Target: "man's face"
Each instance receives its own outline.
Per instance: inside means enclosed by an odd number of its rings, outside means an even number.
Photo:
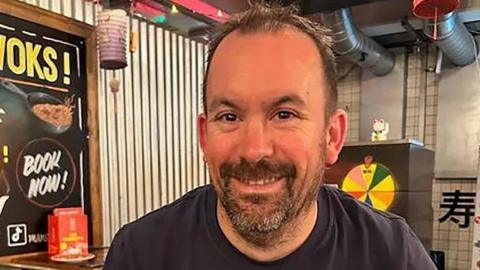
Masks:
[[[212,60],[207,85],[207,98],[208,116],[200,115],[198,121],[202,148],[208,165],[211,179],[220,200],[235,229],[247,240],[259,246],[267,246],[269,240],[262,237],[280,229],[287,225],[315,200],[323,173],[325,162],[332,159],[326,148],[330,137],[325,115],[326,95],[326,81],[323,74],[321,58],[314,42],[306,35],[295,30],[287,28],[274,33],[262,33],[242,34],[234,32],[227,36],[218,47]]]

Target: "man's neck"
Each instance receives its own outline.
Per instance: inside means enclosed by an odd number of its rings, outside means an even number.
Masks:
[[[234,228],[232,224],[220,202],[217,202],[217,218],[222,231],[230,243],[241,252],[252,259],[263,262],[274,261],[287,256],[292,253],[304,243],[314,228],[316,222],[318,210],[317,202],[316,199],[309,209],[301,214],[294,220],[292,224],[288,224],[289,228],[287,228],[275,246],[267,249],[255,246],[245,240]]]

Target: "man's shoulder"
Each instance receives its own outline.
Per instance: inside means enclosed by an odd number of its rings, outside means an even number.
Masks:
[[[163,264],[170,258],[176,258],[185,252],[190,246],[191,241],[196,237],[206,237],[200,232],[203,230],[202,223],[205,216],[205,206],[209,196],[213,191],[211,186],[205,186],[192,190],[177,200],[157,210],[153,211],[139,219],[124,226],[118,231],[113,240],[107,256],[104,269],[164,269]]]
[[[198,224],[205,215],[201,213],[204,210],[208,194],[213,187],[207,185],[205,186],[199,187],[187,193],[180,198],[171,203],[151,212],[140,218],[126,225],[120,230],[118,234],[133,234],[137,237],[145,236],[150,238],[154,235],[163,234],[173,229],[177,230],[187,226],[193,226],[193,224]]]
[[[360,201],[349,194],[339,189],[325,186],[325,190],[328,195],[331,213],[336,220],[342,227],[351,228],[355,230],[363,229],[369,234],[380,234],[405,233],[409,233],[409,228],[404,218],[393,213],[376,209]]]
[[[375,209],[339,189],[325,186],[324,190],[327,195],[331,224],[329,235],[331,240],[338,246],[337,250],[343,251],[341,259],[355,257],[360,258],[359,262],[373,254],[377,255],[375,261],[368,261],[369,265],[368,269],[386,269],[393,264],[400,269],[436,269],[420,241],[407,223],[404,218],[392,213]],[[366,267],[359,266],[359,269],[367,269]]]

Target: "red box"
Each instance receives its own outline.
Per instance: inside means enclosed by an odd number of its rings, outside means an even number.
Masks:
[[[86,256],[88,253],[88,236],[87,217],[83,212],[82,208],[58,208],[54,210],[54,214],[48,216],[48,252],[50,256],[61,254],[61,255],[74,254]]]

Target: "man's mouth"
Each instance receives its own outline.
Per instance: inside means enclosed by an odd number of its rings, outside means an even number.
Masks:
[[[254,194],[252,193],[261,194],[271,194],[280,192],[285,189],[287,185],[287,181],[285,177],[274,177],[253,179],[239,178],[231,177],[230,185],[232,189],[244,194]]]
[[[271,178],[266,178],[253,180],[247,179],[242,179],[234,178],[245,184],[252,185],[264,185],[278,181],[282,179],[282,177],[269,177]]]
[[[239,194],[247,195],[248,194],[278,194],[287,190],[290,190],[291,183],[296,176],[296,169],[294,165],[289,163],[275,163],[264,160],[259,161],[254,163],[241,159],[239,164],[237,165],[228,162],[221,165],[219,169],[220,171],[220,176],[227,189]]]

